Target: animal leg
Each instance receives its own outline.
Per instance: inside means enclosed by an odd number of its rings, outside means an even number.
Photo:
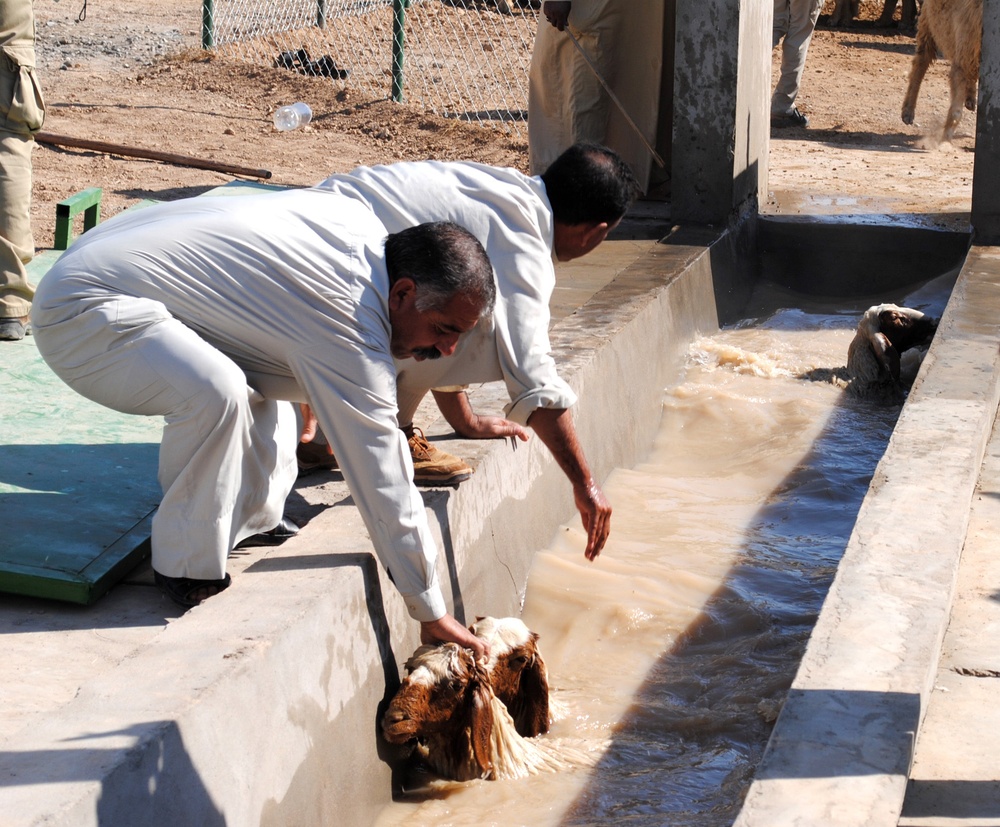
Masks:
[[[967,110],[974,112],[976,109],[978,82],[975,78],[971,82],[967,77],[966,82],[966,87],[968,91],[964,105]]]
[[[831,26],[848,26],[856,16],[858,11],[858,0],[836,0],[834,11],[829,22]]]
[[[953,63],[949,74],[950,88],[950,100],[948,112],[944,126],[943,133],[945,139],[951,139],[963,115],[963,107],[968,105],[967,85],[965,76],[960,67]]]
[[[901,116],[904,123],[913,124],[916,102],[922,81],[930,64],[936,57],[937,47],[926,25],[919,25],[916,41],[916,49],[911,66],[909,81],[903,104]]]
[[[896,6],[897,6],[897,0],[885,0],[883,7],[883,9],[877,22],[877,26],[882,27],[887,27],[892,25]],[[906,1],[904,0],[904,10]]]

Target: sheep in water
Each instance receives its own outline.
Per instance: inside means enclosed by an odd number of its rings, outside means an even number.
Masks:
[[[546,667],[537,643],[540,638],[517,617],[498,618],[482,617],[469,630],[489,644],[491,653],[487,664],[472,663],[471,654],[451,644],[420,647],[406,665],[409,673],[383,719],[383,731],[390,742],[401,743],[417,738],[420,754],[439,775],[456,780],[478,777],[495,779],[519,777],[540,771],[567,768],[565,747],[558,759],[545,745],[524,740],[549,731],[553,713]],[[587,756],[578,755],[576,761],[588,762]]]
[[[902,356],[904,352],[923,348],[929,345],[937,329],[938,321],[917,310],[890,304],[881,304],[869,308],[863,315],[848,350],[847,369],[850,380],[848,388],[855,395],[870,398],[874,397],[898,401],[902,399],[904,387],[912,382],[912,376],[905,375],[902,369]],[[915,376],[916,369],[909,371]]]
[[[416,739],[418,752],[432,770],[441,777],[457,781],[510,779],[569,767],[567,763],[540,744],[533,743],[519,735],[507,708],[494,693],[487,665],[476,661],[472,652],[453,643],[420,646],[406,663],[407,675],[382,719],[383,734],[390,743],[403,744]]]
[[[548,732],[551,723],[550,694],[546,667],[537,643],[540,635],[529,630],[522,620],[513,617],[501,618],[485,617],[470,626],[470,631],[490,646],[490,656],[487,668],[495,695],[503,702],[513,719],[517,732],[523,737],[533,737]]]

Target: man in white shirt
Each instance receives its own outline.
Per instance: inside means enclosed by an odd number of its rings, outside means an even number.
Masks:
[[[229,586],[225,559],[236,544],[275,544],[298,530],[281,515],[296,476],[297,423],[289,400],[310,403],[330,440],[377,551],[427,642],[451,640],[483,652],[483,646],[447,612],[436,572],[437,548],[428,528],[423,501],[413,485],[410,453],[396,423],[395,358],[433,359],[452,354],[459,338],[490,313],[496,295],[492,271],[482,246],[464,229],[448,223],[424,224],[390,236],[376,217],[353,200],[320,190],[297,190],[256,196],[188,199],[125,213],[86,233],[52,268],[38,287],[32,313],[38,349],[55,373],[81,394],[122,412],[165,416],[158,477],[165,494],[152,524],[152,564],[161,589],[182,605],[194,605]]]
[[[637,194],[637,184],[627,164],[612,150],[592,144],[576,144],[561,154],[541,176],[529,177],[515,170],[467,162],[410,162],[365,168],[327,178],[318,187],[355,197],[370,208],[390,232],[425,221],[450,220],[470,230],[486,248],[496,274],[498,295],[492,325],[481,325],[461,340],[452,359],[435,362],[397,361],[399,425],[408,430],[419,402],[431,388],[444,416],[460,435],[469,438],[508,436],[527,439],[523,426],[528,424],[549,448],[573,486],[575,501],[589,536],[585,553],[591,561],[599,554],[609,535],[611,508],[591,472],[576,435],[569,409],[577,396],[559,376],[549,346],[549,301],[556,282],[553,260],[569,261],[592,251],[620,221]],[[461,386],[503,379],[512,402],[505,409],[507,420],[475,415]]]

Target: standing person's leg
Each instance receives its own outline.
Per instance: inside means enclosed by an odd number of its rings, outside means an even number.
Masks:
[[[125,297],[99,304],[66,321],[48,326],[40,324],[36,333],[40,352],[55,372],[76,391],[100,404],[127,413],[165,416],[158,477],[164,494],[152,525],[152,561],[154,570],[165,577],[217,581],[224,579],[227,556],[239,540],[274,527],[281,521],[283,506],[296,477],[295,457],[296,423],[291,403],[268,400],[247,385],[246,375],[234,362],[170,315],[159,302]]]
[[[791,0],[774,0],[772,32],[772,49],[776,48],[783,37],[787,34],[790,20],[790,6]]]
[[[822,4],[822,0],[787,0],[788,19],[787,28],[781,45],[782,53],[780,77],[771,99],[771,116],[788,116],[789,125],[806,126],[807,121],[794,106],[805,65],[808,50]]]
[[[0,130],[0,340],[19,340],[25,335],[34,290],[28,280],[25,265],[34,256],[34,244],[31,231],[29,211],[31,192],[31,152],[34,146],[33,137]]]
[[[2,0],[0,16],[0,99],[0,340],[20,340],[28,330],[28,316],[34,291],[28,280],[24,265],[35,255],[30,222],[30,206],[32,182],[31,154],[34,147],[33,134],[42,127],[45,113],[44,101],[34,68],[34,20],[31,0]]]
[[[529,72],[528,119],[529,166],[532,175],[542,174],[559,154],[573,143],[572,124],[570,112],[570,79],[576,56],[566,34],[557,30],[540,17],[534,44]]]

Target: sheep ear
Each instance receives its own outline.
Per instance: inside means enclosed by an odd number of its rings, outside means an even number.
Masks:
[[[900,358],[899,353],[885,334],[881,333],[877,333],[870,339],[872,351],[878,361],[887,372],[891,375],[894,380],[899,380],[900,372]]]
[[[493,769],[491,754],[491,742],[493,726],[493,714],[491,704],[492,692],[484,671],[477,664],[475,676],[470,680],[469,689],[470,693],[469,704],[470,738],[473,755],[480,772],[480,777],[485,778]]]
[[[521,734],[527,737],[532,737],[549,731],[549,687],[546,667],[540,655],[536,652],[531,664],[522,671],[520,682],[520,692],[523,701],[520,705],[522,714],[519,728],[524,730]]]

